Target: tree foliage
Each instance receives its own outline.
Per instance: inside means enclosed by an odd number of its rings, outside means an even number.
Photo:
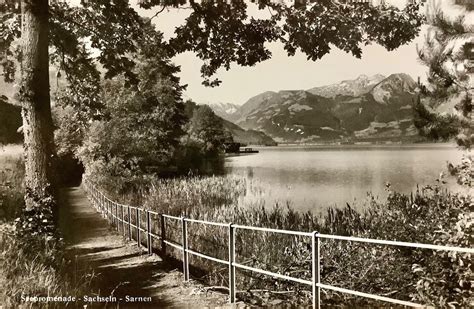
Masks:
[[[413,2],[401,10],[388,6],[378,7],[353,3],[345,4],[329,0],[323,0],[296,8],[276,1],[268,0],[258,1],[258,9],[270,11],[270,17],[258,19],[248,15],[248,5],[246,1],[203,1],[199,3],[190,0],[191,13],[184,24],[176,29],[176,36],[170,40],[170,49],[173,54],[191,50],[205,62],[201,69],[205,85],[212,86],[220,85],[217,79],[209,80],[221,66],[229,70],[232,63],[249,66],[271,58],[272,54],[265,44],[269,42],[281,42],[290,57],[300,51],[313,61],[320,59],[335,47],[360,58],[362,54],[361,46],[376,42],[390,51],[415,38],[419,32],[423,19],[419,13],[419,5]],[[146,1],[144,6],[149,7],[160,4],[160,1]]]
[[[198,174],[196,175],[211,174],[209,175],[221,174],[224,169],[223,162],[224,143],[233,141],[232,134],[224,127],[223,120],[219,117],[207,106],[199,106],[190,100],[185,102],[184,112],[188,120],[184,127],[186,132],[181,139],[181,144],[175,160],[178,170],[178,175]]]
[[[455,138],[459,146],[470,149],[474,141],[474,125],[472,121],[472,99],[474,88],[474,82],[472,62],[472,50],[474,42],[474,25],[466,21],[464,13],[454,18],[447,17],[440,7],[433,2],[431,9],[427,12],[430,29],[425,41],[424,47],[418,50],[420,61],[429,68],[428,77],[428,87],[422,86],[421,93],[430,103],[428,107],[417,103],[415,110],[417,118],[415,123],[422,134],[434,140],[447,140]],[[445,114],[438,114],[430,108],[448,101],[453,101],[457,102],[455,106],[457,113]]]
[[[411,2],[402,10],[389,6],[374,6],[323,0],[296,8],[279,2],[268,0],[258,1],[258,9],[270,11],[270,18],[256,18],[248,14],[248,4],[245,0],[233,1],[189,1],[189,5],[182,1],[140,1],[141,8],[150,9],[172,7],[185,7],[191,10],[191,14],[181,26],[176,29],[174,37],[164,44],[170,56],[186,51],[192,51],[205,62],[201,70],[206,85],[215,86],[220,81],[208,79],[221,67],[228,69],[232,63],[249,66],[268,59],[272,54],[264,44],[277,41],[282,42],[289,55],[294,55],[298,49],[307,55],[308,59],[316,60],[322,58],[334,47],[350,53],[357,57],[362,55],[361,46],[376,42],[391,51],[416,37],[423,19],[419,11],[419,4]],[[149,27],[150,20],[141,18],[136,9],[124,0],[106,0],[90,1],[82,0],[79,6],[72,6],[64,1],[51,1],[50,6],[50,16],[52,59],[66,74],[72,86],[83,87],[84,78],[93,80],[97,77],[92,60],[97,60],[106,70],[106,78],[124,74],[130,83],[137,83],[137,77],[133,70],[134,60],[129,54],[137,51],[138,43],[151,37],[144,35],[143,29]],[[20,9],[16,0],[5,0],[0,5],[2,25],[0,29],[3,39],[0,46],[1,60],[5,78],[11,81],[14,75],[14,61],[17,54],[15,41],[20,37]],[[92,55],[91,50],[97,51]]]
[[[206,105],[195,108],[191,119],[190,120],[188,131],[189,138],[197,142],[201,145],[201,149],[204,154],[216,154],[219,152],[223,151],[225,142],[232,142],[232,137],[228,131],[224,129],[222,119],[215,115],[211,108]]]
[[[158,63],[152,58],[140,55],[141,62],[136,68],[136,72],[139,82],[136,86],[126,87],[127,79],[123,76],[104,81],[101,85],[101,96],[103,107],[100,111],[100,116],[87,122],[84,126],[79,127],[81,114],[76,111],[73,106],[65,104],[59,112],[59,129],[56,136],[58,144],[63,152],[71,152],[80,159],[87,168],[89,173],[99,176],[109,177],[128,180],[139,177],[164,174],[175,171],[174,157],[180,142],[180,138],[184,133],[183,125],[185,124],[184,105],[181,99],[181,92],[183,88],[173,74],[178,70],[175,66],[161,58]]]
[[[415,126],[418,128],[420,133],[431,140],[447,142],[448,141],[458,134],[462,125],[462,120],[454,114],[437,114],[423,104],[418,100],[414,107],[414,110],[416,114],[414,121]]]

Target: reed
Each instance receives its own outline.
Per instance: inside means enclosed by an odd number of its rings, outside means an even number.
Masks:
[[[442,243],[448,245],[469,246],[468,235],[459,238],[451,237],[439,238],[441,231],[446,235],[455,235],[458,224],[467,224],[473,221],[472,215],[467,223],[459,223],[459,218],[470,215],[471,195],[453,194],[433,185],[421,188],[411,196],[392,192],[384,202],[369,196],[361,212],[347,206],[343,208],[328,208],[325,214],[317,216],[308,211],[304,213],[296,211],[288,205],[276,205],[268,209],[258,202],[241,205],[242,197],[250,190],[260,190],[247,180],[234,176],[216,177],[191,177],[178,179],[158,180],[131,193],[113,197],[126,203],[130,203],[162,213],[210,221],[302,231],[318,231],[322,233],[425,243]],[[420,301],[436,305],[445,304],[450,299],[464,305],[473,299],[472,293],[465,287],[457,290],[446,283],[431,289],[428,283],[439,275],[429,268],[440,270],[440,266],[452,279],[467,280],[469,269],[461,270],[450,264],[449,256],[422,250],[353,243],[334,240],[323,240],[321,245],[322,259],[322,283],[404,300]],[[310,239],[255,231],[238,231],[236,236],[237,262],[255,267],[311,280],[311,252]],[[307,305],[310,300],[308,287],[251,273],[239,271],[237,286],[240,291],[239,296],[260,305],[266,305],[274,294],[296,306]],[[189,222],[188,231],[190,249],[226,260],[228,252],[227,229]],[[206,271],[202,279],[213,285],[227,285],[227,268],[197,257],[191,257],[190,264]],[[345,295],[325,291],[322,296],[324,303],[333,305],[376,306],[387,305]],[[167,220],[167,237],[178,243],[181,239],[180,223]],[[170,254],[180,259],[180,252],[170,248]],[[468,256],[460,256],[461,261],[470,265]],[[270,291],[286,292],[276,294]],[[155,224],[154,230],[160,230]]]

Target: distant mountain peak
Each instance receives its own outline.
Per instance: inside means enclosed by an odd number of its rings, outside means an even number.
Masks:
[[[227,113],[234,113],[240,107],[237,105],[232,103],[222,102],[218,102],[214,103],[209,103],[205,105],[208,105],[212,109],[217,108],[222,110],[226,112]]]
[[[384,79],[385,77],[385,76],[381,74],[377,74],[370,76],[369,76],[365,74],[361,74],[354,80],[371,80]]]
[[[370,92],[374,98],[378,103],[384,104],[388,104],[392,97],[402,93],[413,94],[417,86],[416,82],[414,81],[412,77],[407,74],[403,73],[396,73],[392,74],[376,85]]]
[[[205,105],[207,105],[213,110],[215,114],[227,120],[232,121],[237,120],[233,118],[237,118],[239,117],[235,116],[238,111],[240,107],[240,106],[237,105],[232,103],[222,102],[218,102],[216,103],[209,103]]]
[[[304,90],[296,89],[298,90],[281,90],[277,93],[282,94],[287,94],[285,93],[293,94],[297,93],[304,92]]]
[[[328,98],[333,98],[340,95],[347,96],[358,96],[369,92],[372,88],[374,86],[380,82],[385,79],[385,76],[378,74],[371,76],[366,75],[362,74],[355,79],[342,81],[339,83],[323,86],[315,87],[307,91],[310,93]]]

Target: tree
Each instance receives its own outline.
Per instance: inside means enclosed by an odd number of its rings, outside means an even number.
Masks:
[[[53,163],[51,159],[54,154],[53,137],[49,87],[49,43],[48,39],[49,25],[48,21],[49,9],[48,0],[40,0],[36,1],[21,1],[22,16],[21,29],[23,43],[21,47],[21,78],[19,95],[22,106],[24,145],[26,158],[25,163],[25,186],[27,190],[25,200],[27,209],[32,209],[37,205],[49,204],[52,192],[52,170],[51,166]]]
[[[97,94],[100,84],[96,82],[100,76],[94,61],[98,60],[106,70],[106,76],[111,77],[122,73],[126,75],[129,82],[135,82],[136,78],[131,71],[134,62],[124,55],[135,51],[136,42],[143,38],[142,30],[146,24],[129,5],[127,1],[111,1],[93,2],[83,1],[81,7],[70,7],[66,2],[54,1],[48,4],[48,0],[29,0],[19,1],[7,0],[0,3],[0,18],[2,22],[0,28],[0,57],[4,79],[9,82],[14,82],[16,63],[20,63],[20,89],[18,97],[22,107],[26,173],[25,178],[26,193],[25,198],[27,215],[42,218],[41,225],[51,226],[51,210],[55,204],[53,163],[55,155],[49,86],[49,69],[51,63],[65,73],[69,88],[83,108],[94,114],[97,102],[88,100],[91,92]],[[94,60],[90,55],[87,46],[89,41],[92,48],[102,51]]]
[[[472,99],[474,92],[473,63],[474,57],[472,49],[474,48],[474,25],[467,23],[463,14],[455,18],[447,17],[436,2],[432,2],[427,15],[430,28],[424,47],[418,50],[420,60],[429,68],[428,77],[428,87],[421,85],[421,93],[428,105],[422,104],[420,98],[415,107],[416,116],[415,123],[421,134],[426,136],[433,140],[440,140],[444,141],[455,138],[459,146],[469,149],[474,142],[474,125],[472,121]],[[457,113],[440,114],[434,111],[439,104],[450,101],[456,102],[455,108]]]
[[[206,105],[198,105],[190,100],[186,100],[184,110],[185,114],[189,120],[185,126],[186,133],[181,140],[181,146],[176,157],[176,163],[179,175],[196,174],[202,175],[205,174],[211,175],[220,174],[224,173],[224,159],[223,154],[224,148],[224,144],[228,142],[233,142],[233,134],[224,127],[223,119],[219,117]]]
[[[198,141],[201,145],[203,153],[207,156],[214,157],[224,150],[224,142],[233,142],[232,137],[228,131],[224,127],[222,119],[215,115],[215,114],[209,106],[206,105],[202,106],[197,106],[194,110],[192,117],[189,124],[188,134],[191,139]]]
[[[82,0],[79,6],[71,6],[62,1],[34,0],[21,0],[19,7],[16,0],[1,1],[0,52],[4,78],[11,82],[14,78],[15,59],[21,62],[21,76],[20,99],[23,110],[23,126],[25,138],[26,178],[27,193],[25,199],[28,207],[41,209],[43,205],[50,205],[54,195],[52,190],[54,149],[48,73],[49,61],[65,73],[69,88],[84,111],[96,116],[100,101],[91,98],[90,93],[99,93],[97,80],[100,76],[95,63],[100,63],[104,69],[106,78],[123,75],[127,86],[136,85],[139,79],[133,69],[135,62],[133,56],[139,42],[155,40],[157,32],[150,30],[151,21],[142,19],[126,0]],[[316,60],[328,53],[333,46],[361,58],[361,45],[375,42],[391,50],[415,38],[419,31],[422,21],[418,5],[413,1],[402,10],[387,6],[375,7],[357,3],[342,3],[331,0],[321,0],[310,4],[293,7],[269,0],[257,2],[260,10],[268,9],[271,17],[258,19],[248,15],[246,1],[190,1],[188,6],[183,0],[172,1],[151,0],[140,2],[142,8],[149,9],[159,6],[187,6],[192,12],[184,24],[176,29],[176,36],[164,44],[169,56],[186,51],[194,51],[205,63],[201,70],[206,85],[213,86],[218,85],[220,81],[210,79],[221,66],[229,70],[231,63],[250,66],[270,58],[272,53],[264,46],[266,42],[281,41],[289,55],[294,55],[298,49],[306,54],[309,59]],[[16,43],[20,37],[19,50]]]
[[[58,112],[59,129],[57,131],[57,144],[62,153],[68,153],[78,158],[85,165],[87,174],[97,180],[102,179],[104,184],[120,184],[125,188],[130,182],[177,172],[174,159],[180,144],[180,138],[185,133],[183,127],[187,119],[184,113],[184,104],[181,98],[181,93],[184,87],[179,84],[179,79],[173,75],[179,70],[158,50],[154,50],[154,54],[146,55],[147,47],[140,48],[141,53],[136,56],[138,61],[134,71],[139,81],[137,85],[125,87],[127,81],[123,75],[102,82],[101,94],[103,106],[100,110],[101,116],[94,119],[83,120],[80,113],[66,99]],[[81,123],[85,123],[82,127],[77,126]]]

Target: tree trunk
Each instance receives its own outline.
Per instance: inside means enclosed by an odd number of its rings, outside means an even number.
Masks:
[[[21,5],[22,12],[21,57],[21,71],[20,100],[22,104],[22,110],[25,158],[25,182],[26,192],[25,196],[26,210],[39,210],[43,207],[50,207],[54,205],[52,181],[53,177],[52,168],[54,149],[53,140],[53,130],[50,100],[48,40],[48,11],[49,7],[48,0],[22,0]]]

